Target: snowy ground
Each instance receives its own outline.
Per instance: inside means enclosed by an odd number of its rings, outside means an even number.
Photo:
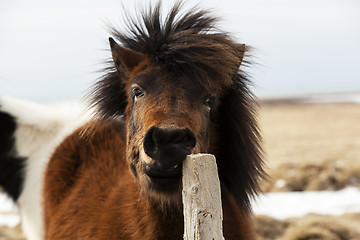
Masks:
[[[346,213],[360,212],[360,189],[353,187],[347,187],[347,188],[339,191],[297,192],[268,193],[260,196],[253,202],[254,213],[257,214],[266,215],[278,219],[284,219],[292,217],[299,217],[311,213],[315,213],[327,215],[340,215]],[[1,193],[0,196],[0,225],[6,225],[11,227],[15,226],[21,221],[17,213],[17,208],[10,199]]]
[[[360,212],[360,189],[353,187],[348,187],[339,191],[323,191],[291,192],[268,193],[260,196],[254,201],[253,206],[254,213],[260,215],[266,215],[280,220],[292,217],[300,217],[309,213],[314,213],[326,215],[341,215],[345,213],[349,213]]]
[[[19,224],[20,220],[20,218],[18,214],[18,210],[11,199],[8,198],[5,194],[1,193],[0,194],[0,225],[6,225],[12,227],[13,227]]]

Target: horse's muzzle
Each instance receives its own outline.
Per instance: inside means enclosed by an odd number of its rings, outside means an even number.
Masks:
[[[188,155],[189,155],[196,144],[196,140],[194,135],[192,131],[188,128],[182,129],[172,129],[160,128],[153,126],[148,131],[145,136],[143,145],[145,153],[154,160],[154,164],[156,168],[168,171],[178,168],[186,157]]]

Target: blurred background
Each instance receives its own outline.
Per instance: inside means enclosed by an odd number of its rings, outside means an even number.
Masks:
[[[267,169],[270,178],[261,186],[265,194],[254,201],[254,207],[256,227],[260,239],[360,239],[360,126],[360,2],[356,0],[307,0],[297,1],[275,0],[187,0],[185,8],[189,9],[197,4],[201,7],[211,8],[222,20],[220,28],[233,34],[238,41],[254,47],[253,56],[254,65],[248,71],[254,82],[253,91],[260,100],[259,120],[263,135]],[[110,57],[107,26],[111,24],[123,30],[122,5],[132,14],[152,0],[69,0],[57,1],[35,0],[1,0],[0,5],[0,94],[45,103],[51,103],[59,101],[79,100],[85,95],[89,87],[101,74],[102,62]],[[11,228],[19,222],[16,211],[7,200],[0,200],[0,239],[23,239],[18,228]],[[163,1],[165,12],[175,1]],[[14,216],[14,221],[5,217]]]

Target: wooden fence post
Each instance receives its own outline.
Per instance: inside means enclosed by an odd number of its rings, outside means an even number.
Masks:
[[[184,240],[223,240],[222,223],[223,217],[222,210],[220,184],[215,157],[209,154],[195,154],[187,156],[187,157],[183,164],[183,189],[182,193],[183,201],[184,223]]]

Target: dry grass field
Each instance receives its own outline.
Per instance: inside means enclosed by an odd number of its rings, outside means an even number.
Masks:
[[[274,104],[262,103],[259,114],[259,118],[263,134],[266,154],[266,158],[269,176],[269,181],[261,186],[265,192],[274,191],[338,190],[348,185],[360,186],[360,104],[292,104],[280,103]],[[256,227],[260,240],[306,240],[315,239],[338,240],[351,240],[360,239],[360,214],[347,214],[340,217],[312,215],[280,221],[264,216],[255,216]],[[2,228],[0,232],[0,240],[6,239],[17,240],[22,239],[18,229]]]
[[[12,228],[5,226],[0,226],[0,240],[23,240],[27,239],[23,236],[21,229],[21,227],[20,225],[16,226],[18,227]]]
[[[300,218],[292,218],[282,221],[281,221],[264,216],[256,216],[255,220],[256,224],[256,230],[258,234],[258,240],[332,240],[360,240],[360,214],[346,214],[342,216],[326,216],[311,214]]]
[[[360,104],[267,104],[262,104],[259,116],[264,139],[268,170],[270,177],[268,183],[263,186],[263,191],[292,191],[315,190],[335,190],[340,189],[348,185],[360,186]]]

